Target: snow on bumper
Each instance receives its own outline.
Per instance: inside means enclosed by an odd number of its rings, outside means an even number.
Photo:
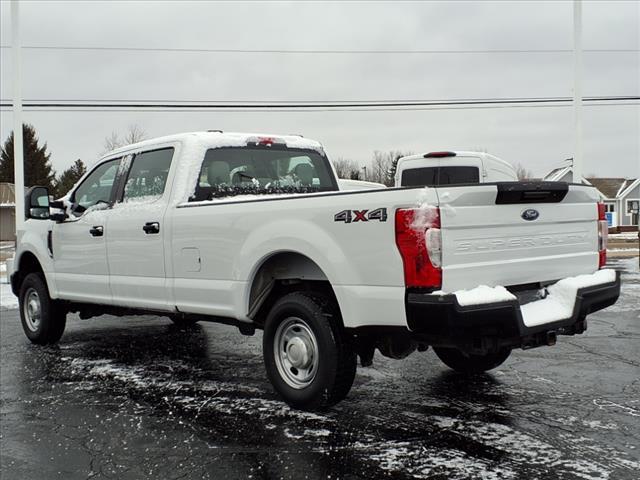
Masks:
[[[560,334],[581,333],[585,327],[584,321],[587,315],[612,305],[618,298],[620,291],[620,276],[615,270],[599,270],[593,274],[566,278],[546,287],[547,297],[521,305],[515,295],[503,287],[480,286],[474,289],[450,293],[436,292],[429,294],[408,292],[406,299],[406,310],[409,329],[413,332],[433,337],[449,339],[450,343],[461,343],[476,338],[521,339],[543,332],[555,331]]]

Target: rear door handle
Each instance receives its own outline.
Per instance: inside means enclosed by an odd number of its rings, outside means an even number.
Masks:
[[[143,230],[146,234],[156,234],[160,232],[160,226],[159,222],[147,222],[143,227],[142,226]]]
[[[90,234],[95,237],[103,236],[104,232],[103,226],[93,226],[89,231]]]

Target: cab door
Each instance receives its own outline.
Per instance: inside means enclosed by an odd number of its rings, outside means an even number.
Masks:
[[[165,273],[165,241],[167,228],[164,220],[169,198],[169,190],[167,182],[174,152],[174,146],[168,146],[138,153],[134,156],[123,180],[122,185],[113,208],[109,213],[106,228],[107,255],[111,289],[114,305],[161,310],[169,310],[173,309]]]
[[[54,224],[52,234],[53,259],[56,283],[59,297],[65,299],[92,303],[107,304],[111,303],[105,232],[107,216],[113,200],[122,159],[118,158],[101,163],[86,177],[70,197],[72,204],[69,218],[63,222]]]

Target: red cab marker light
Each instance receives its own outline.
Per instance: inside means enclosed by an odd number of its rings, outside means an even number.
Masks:
[[[274,137],[250,137],[247,141],[247,145],[252,144],[250,145],[265,146],[269,147],[276,144],[283,145],[285,144],[284,140]]]

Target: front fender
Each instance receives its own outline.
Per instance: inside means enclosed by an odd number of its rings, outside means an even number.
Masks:
[[[17,246],[14,263],[14,271],[18,272],[24,255],[28,253],[32,254],[39,263],[44,273],[51,298],[58,298],[57,289],[55,280],[53,258],[48,248],[47,242],[48,232],[52,230],[53,226],[53,222],[44,220],[27,220],[25,223],[25,228],[20,237],[20,240]]]

